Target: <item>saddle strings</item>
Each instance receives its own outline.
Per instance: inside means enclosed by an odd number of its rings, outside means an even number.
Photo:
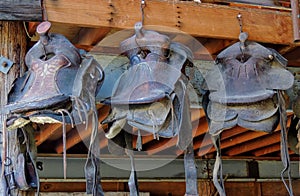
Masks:
[[[287,118],[285,106],[285,101],[283,95],[283,91],[279,90],[277,90],[277,95],[279,106],[280,119],[281,133],[281,141],[280,145],[281,151],[281,157],[284,168],[281,172],[281,178],[284,185],[290,196],[293,196],[292,182],[291,178],[291,174],[290,161],[288,149],[287,138]],[[288,185],[284,178],[284,173],[287,173],[288,177],[288,181],[289,183]]]

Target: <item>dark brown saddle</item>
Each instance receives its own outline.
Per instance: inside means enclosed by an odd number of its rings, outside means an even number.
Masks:
[[[168,37],[153,31],[145,31],[138,22],[136,26],[136,34],[132,37],[126,40],[121,43],[121,51],[131,60],[127,70],[120,76],[115,85],[110,98],[103,102],[112,106],[112,110],[109,116],[102,123],[113,123],[112,127],[107,135],[110,138],[114,137],[120,130],[114,130],[114,123],[124,122],[124,118],[128,124],[141,129],[163,137],[172,137],[178,135],[181,129],[185,131],[191,129],[191,126],[185,123],[183,110],[189,107],[187,105],[188,100],[186,90],[187,78],[182,74],[182,70],[187,63],[192,59],[191,53],[188,48],[179,43],[171,43]],[[186,144],[183,149],[187,146]]]
[[[112,141],[125,148],[130,145],[123,144],[127,141],[121,138],[127,135],[128,129],[124,128],[129,125],[143,131],[153,134],[154,138],[163,137],[169,138],[179,135],[178,143],[178,147],[184,150],[191,146],[192,140],[192,130],[189,107],[189,101],[187,91],[188,78],[184,75],[185,66],[193,66],[192,59],[192,52],[185,46],[179,43],[171,42],[168,36],[159,33],[154,31],[144,29],[141,23],[135,24],[135,35],[127,39],[120,44],[121,51],[128,57],[129,61],[127,68],[119,77],[115,83],[110,97],[102,102],[111,106],[111,112],[101,124],[107,123],[110,125],[106,136]],[[186,167],[190,177],[188,181],[187,190],[187,194],[192,195],[197,195],[196,174],[196,170],[194,162],[193,150],[189,150],[186,157],[191,161],[187,161]],[[131,191],[133,195],[138,195],[138,189],[137,185],[133,180],[137,177],[130,177],[129,184],[136,185],[131,187]],[[136,149],[142,149],[141,143]],[[108,82],[103,83],[112,84],[115,82]],[[113,147],[109,146],[112,151],[114,151]],[[132,168],[132,174],[134,174],[134,168]]]
[[[101,81],[103,78],[103,71],[101,67],[91,56],[87,56],[76,48],[63,36],[59,34],[53,34],[47,33],[52,25],[48,22],[43,22],[38,26],[37,31],[40,36],[40,40],[30,49],[26,55],[25,60],[28,70],[23,76],[16,79],[9,94],[8,101],[8,105],[4,107],[5,112],[10,114],[9,119],[7,124],[9,129],[20,127],[29,122],[48,123],[63,122],[61,113],[65,113],[65,119],[66,123],[81,123],[87,121],[84,117],[88,116],[83,111],[92,111],[93,100],[90,100],[97,92],[101,86]]]
[[[51,25],[49,22],[43,22],[37,27],[37,31],[40,36],[40,40],[30,49],[26,55],[25,60],[28,70],[25,75],[16,79],[13,86],[10,91],[8,99],[8,103],[1,112],[8,115],[7,125],[8,129],[14,129],[22,127],[31,122],[38,123],[59,123],[77,125],[82,124],[86,124],[86,128],[90,127],[92,130],[92,137],[89,154],[86,166],[87,188],[87,193],[100,194],[104,195],[100,184],[99,165],[99,154],[97,150],[99,143],[95,144],[98,131],[97,121],[98,123],[97,111],[95,103],[95,97],[102,83],[104,77],[102,68],[98,62],[92,57],[77,49],[63,35],[49,33]],[[66,134],[65,125],[63,125],[63,134]]]
[[[281,127],[285,127],[282,131],[283,136],[282,141],[286,147],[286,124],[285,101],[283,97],[283,90],[286,90],[292,86],[294,81],[294,77],[286,68],[287,61],[275,50],[266,48],[255,42],[247,41],[247,34],[242,32],[240,36],[240,41],[232,45],[220,53],[216,59],[216,64],[212,70],[206,75],[204,88],[208,92],[204,95],[203,102],[203,107],[206,113],[209,124],[209,132],[213,137],[214,143],[218,150],[218,155],[216,161],[215,168],[220,170],[220,156],[219,136],[222,131],[238,125],[247,129],[259,131],[272,132],[280,122]],[[225,195],[223,182],[219,183],[216,178],[217,173],[215,171],[214,182],[221,196]],[[287,171],[288,154],[285,154],[282,158]],[[290,194],[292,194],[292,188],[286,186]],[[287,153],[287,146],[283,151]]]

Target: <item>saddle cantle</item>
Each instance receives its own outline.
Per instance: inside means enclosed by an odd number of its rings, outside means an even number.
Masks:
[[[216,59],[216,66],[206,75],[203,87],[207,92],[203,98],[203,105],[209,124],[209,132],[212,136],[213,142],[217,150],[217,156],[215,164],[214,183],[220,195],[225,195],[223,181],[218,182],[217,178],[218,170],[221,170],[220,149],[219,141],[221,132],[237,125],[252,130],[270,132],[274,131],[280,121],[282,129],[282,138],[283,146],[285,146],[286,116],[284,99],[282,90],[286,90],[292,86],[294,81],[294,77],[286,68],[287,61],[275,50],[266,48],[255,42],[247,41],[248,34],[241,32],[240,37],[240,41],[232,45],[220,53]],[[287,148],[283,148],[282,157],[286,172],[288,166],[288,159]],[[292,194],[291,187],[286,189]]]

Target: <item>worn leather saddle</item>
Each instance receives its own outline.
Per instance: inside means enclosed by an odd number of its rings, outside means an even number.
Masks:
[[[25,60],[28,70],[23,76],[16,79],[9,93],[8,102],[1,113],[8,115],[7,127],[12,130],[23,127],[31,122],[38,123],[59,123],[75,125],[84,124],[91,129],[91,142],[89,150],[88,158],[85,169],[87,180],[87,193],[92,193],[98,195],[104,195],[100,184],[99,163],[100,156],[97,150],[99,144],[95,138],[98,138],[98,122],[97,111],[95,103],[95,97],[102,83],[104,77],[102,68],[98,62],[91,56],[89,56],[75,47],[63,36],[59,34],[49,33],[51,25],[49,22],[42,22],[37,28],[37,32],[40,36],[39,41],[30,49],[26,55]],[[63,125],[63,134],[66,134],[65,125]]]
[[[40,40],[30,49],[26,55],[25,60],[28,70],[22,77],[16,79],[9,94],[8,100],[8,104],[4,109],[7,114],[10,114],[7,124],[9,129],[21,127],[30,122],[45,123],[57,123],[63,121],[61,113],[65,113],[65,122],[79,124],[88,120],[83,118],[88,116],[83,111],[91,111],[93,103],[88,97],[95,97],[95,93],[100,89],[103,76],[103,71],[101,67],[92,56],[87,56],[72,45],[63,35],[48,33],[52,24],[48,22],[43,22],[36,28],[40,36]]]
[[[168,37],[153,31],[145,31],[138,22],[135,27],[137,33],[132,37],[126,40],[121,43],[121,50],[130,60],[129,68],[118,79],[113,90],[111,98],[103,102],[112,106],[112,110],[110,114],[102,123],[109,123],[113,122],[112,126],[106,135],[110,139],[117,135],[120,130],[121,124],[127,123],[142,130],[150,132],[157,136],[168,137],[172,137],[178,135],[181,130],[187,131],[191,129],[188,115],[184,115],[188,112],[188,99],[186,91],[187,78],[183,75],[181,71],[184,67],[192,58],[191,52],[183,45],[179,43],[171,43]],[[185,144],[181,146],[184,150],[187,145]]]
[[[216,169],[221,169],[219,155],[220,155],[219,136],[221,132],[237,125],[246,128],[250,130],[263,131],[270,133],[275,129],[280,122],[282,127],[286,127],[285,101],[283,97],[283,90],[286,90],[292,86],[294,81],[294,77],[286,68],[287,61],[276,51],[265,47],[255,42],[247,41],[248,36],[245,32],[241,32],[240,37],[240,41],[232,45],[220,53],[215,60],[216,64],[212,70],[206,75],[204,89],[208,92],[204,95],[203,102],[203,107],[206,113],[209,124],[209,132],[213,137],[214,143],[218,150],[218,154],[215,166]],[[221,196],[225,194],[223,184],[217,181],[217,173],[215,171],[214,182]],[[283,136],[284,147],[286,145],[285,136]],[[286,134],[286,130],[282,129],[282,134]],[[287,153],[283,159],[289,159]],[[292,193],[291,188],[288,188],[289,193]]]
[[[187,47],[180,43],[171,42],[169,37],[154,31],[144,29],[141,23],[136,23],[135,28],[135,35],[121,42],[120,47],[122,52],[129,60],[126,70],[120,75],[111,91],[111,96],[102,102],[111,106],[111,112],[102,122],[102,124],[109,123],[109,128],[106,137],[123,147],[129,146],[124,144],[125,140],[120,138],[120,135],[124,135],[124,131],[134,134],[125,127],[131,126],[149,133],[155,138],[163,137],[170,138],[178,135],[178,147],[185,151],[192,142],[192,130],[187,89],[188,78],[184,74],[185,66],[193,66],[192,60],[193,58],[192,53]],[[194,161],[193,150],[189,150],[188,155],[187,168],[192,179],[187,187],[187,195],[197,195],[196,172]],[[138,195],[137,186],[131,189],[132,195]],[[137,142],[139,144],[136,148],[141,150],[142,146]],[[134,180],[130,180],[128,184],[134,184]],[[113,151],[113,147],[108,147]],[[134,176],[129,179],[135,179]]]

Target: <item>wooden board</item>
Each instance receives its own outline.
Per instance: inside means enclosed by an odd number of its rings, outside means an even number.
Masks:
[[[265,9],[232,7],[205,3],[200,4],[189,1],[165,1],[153,0],[147,2],[144,10],[145,16],[145,25],[157,25],[167,31],[182,31],[194,36],[233,39],[237,39],[239,34],[239,25],[236,17],[239,13],[242,14],[244,30],[249,33],[249,39],[261,42],[284,44],[293,44],[293,32],[291,15],[291,11],[280,11]],[[119,1],[91,0],[87,3],[83,0],[46,0],[44,1],[49,21],[56,22],[74,24],[81,26],[99,27],[104,26],[118,28],[133,28],[134,24],[141,20],[140,5],[140,0]]]
[[[1,0],[0,3],[0,20],[8,20],[13,21],[11,20],[31,21],[41,21],[42,19],[42,11],[41,4],[40,0]]]
[[[54,192],[50,193],[40,193],[40,196],[87,196],[87,194],[85,193],[74,193],[58,192]],[[107,192],[106,191],[105,196],[130,196],[130,193],[128,192]],[[150,196],[150,194],[148,193],[139,193],[140,196]]]

